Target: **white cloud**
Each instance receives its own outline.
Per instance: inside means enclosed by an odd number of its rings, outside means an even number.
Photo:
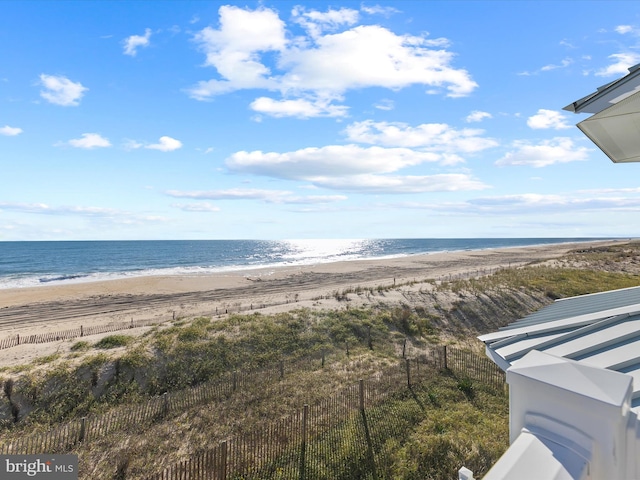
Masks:
[[[577,147],[570,138],[562,137],[557,137],[550,140],[545,140],[536,145],[523,141],[514,142],[514,146],[515,150],[507,153],[504,157],[496,161],[496,165],[500,166],[523,165],[535,167],[543,167],[560,163],[565,163],[586,160],[590,149],[583,147]]]
[[[560,113],[561,112],[545,109],[539,109],[536,114],[528,118],[527,123],[528,126],[533,129],[557,129],[555,130],[572,128],[571,124],[567,124],[567,118]]]
[[[284,153],[254,151],[250,152],[244,151],[236,152],[226,160],[227,167],[234,171],[285,179],[294,179],[311,181],[315,178],[328,176],[333,177],[373,173],[390,173],[406,167],[418,165],[427,162],[436,162],[442,159],[440,155],[430,152],[420,152],[405,148],[391,148],[371,147],[365,148],[354,145],[331,145],[318,148],[311,147]]]
[[[509,195],[494,197],[488,197],[471,200],[468,204],[471,209],[481,210],[485,212],[490,211],[496,214],[525,212],[532,213],[550,212],[555,213],[561,213],[571,211],[595,211],[632,210],[636,211],[640,209],[640,198],[602,197],[583,197],[578,194],[569,195],[555,194],[540,194],[526,193],[528,194]]]
[[[540,70],[544,72],[545,71],[549,71],[561,68],[565,68],[569,66],[573,63],[573,59],[568,58],[561,61],[561,64],[550,64],[543,66]]]
[[[343,25],[351,26],[357,23],[359,18],[359,11],[347,8],[340,8],[339,10],[329,9],[325,12],[320,12],[316,10],[307,11],[303,6],[295,6],[292,11],[293,21],[301,25],[308,32],[311,37],[317,38],[325,31],[334,31]]]
[[[150,42],[151,30],[147,28],[143,36],[137,35],[132,35],[123,40],[123,46],[124,54],[132,56],[136,56],[138,48],[143,47],[149,46]]]
[[[628,25],[620,25],[616,27],[615,26],[615,31],[620,34],[626,34],[634,31],[634,29],[632,26]]]
[[[181,210],[189,212],[216,212],[221,211],[219,207],[212,205],[206,202],[200,202],[202,203],[188,204],[173,204],[172,206]]]
[[[21,128],[8,126],[8,125],[3,126],[5,127],[0,127],[0,135],[9,136],[16,136],[24,132]]]
[[[299,99],[291,100],[276,100],[266,97],[259,97],[249,105],[255,111],[275,117],[295,117],[299,118],[322,117],[343,117],[347,115],[348,107],[339,105],[332,105],[329,101],[316,99],[316,100]]]
[[[398,35],[382,27],[374,25],[366,26],[361,25],[340,33],[325,35],[317,39],[314,48],[289,49],[282,54],[280,65],[288,70],[282,79],[282,86],[287,89],[320,91],[339,95],[350,89],[372,87],[382,87],[392,89],[399,89],[413,85],[444,88],[451,97],[465,96],[472,92],[477,86],[465,70],[452,68],[453,53],[442,49],[430,49],[426,38],[417,36]]]
[[[182,142],[178,140],[168,136],[161,136],[158,143],[146,145],[145,148],[157,150],[165,152],[173,151],[179,149],[183,146]]]
[[[369,6],[361,5],[361,10],[365,13],[370,15],[374,15],[379,14],[387,17],[394,13],[398,13],[401,11],[391,7],[383,7],[379,5]]]
[[[285,98],[281,101],[271,99],[267,105],[264,96],[258,99],[266,109],[277,110],[282,117],[291,112],[293,116],[301,116],[299,104],[289,103],[301,99],[314,105],[331,105],[331,101],[342,100],[342,96],[347,90],[371,87],[381,87],[395,90],[414,85],[428,86],[429,93],[442,92],[451,97],[466,96],[478,87],[466,70],[453,68],[452,63],[454,54],[446,49],[449,43],[447,39],[430,39],[425,36],[397,35],[388,29],[375,25],[352,26],[358,21],[357,11],[350,9],[330,10],[323,12],[296,7],[294,11],[294,21],[304,24],[310,32],[305,36],[293,37],[275,11],[264,7],[252,10],[231,6],[224,6],[219,9],[220,24],[218,29],[206,27],[194,36],[206,55],[205,65],[215,67],[220,78],[199,82],[187,91],[192,98],[206,100],[218,95],[242,89],[263,89],[280,92]],[[311,106],[304,104],[305,111]]]
[[[41,97],[53,104],[64,106],[77,106],[84,93],[88,88],[83,86],[80,82],[74,82],[63,76],[40,74],[40,83],[45,89],[40,92]]]
[[[325,188],[335,189],[350,192],[376,194],[400,194],[432,192],[482,190],[490,187],[466,174],[441,174],[425,176],[394,176],[368,175],[364,174],[345,177],[319,177],[314,179],[314,183]]]
[[[67,142],[59,142],[54,145],[59,146],[68,145],[77,148],[89,149],[110,147],[111,145],[108,139],[103,137],[96,133],[84,133],[80,138],[76,139],[72,139]]]
[[[429,210],[445,215],[483,216],[492,215],[536,215],[540,214],[551,215],[556,214],[565,215],[569,212],[601,212],[610,213],[614,211],[633,212],[640,212],[640,197],[628,197],[584,196],[579,192],[565,194],[543,194],[531,193],[473,198],[465,201],[453,203],[448,202],[426,203],[404,203],[398,207]],[[563,225],[567,224],[565,219]]]
[[[375,193],[408,193],[440,191],[474,190],[488,187],[466,174],[446,174],[427,176],[398,176],[386,175],[404,168],[415,166],[427,162],[453,163],[449,156],[431,152],[423,152],[405,148],[362,147],[354,145],[332,145],[319,148],[307,148],[291,152],[282,153],[254,151],[250,152],[238,151],[226,160],[227,167],[232,171],[283,179],[306,181],[317,187],[348,191]]]
[[[393,100],[387,99],[382,99],[374,105],[374,107],[380,110],[387,111],[393,110],[395,108],[395,104]]]
[[[126,224],[141,223],[160,221],[166,221],[163,217],[144,215],[140,215],[125,211],[110,208],[86,206],[52,206],[42,203],[22,203],[0,202],[0,210],[14,211],[22,213],[60,216],[83,217],[88,217],[108,220],[115,223]]]
[[[179,149],[183,146],[182,142],[169,136],[161,136],[157,143],[152,144],[140,142],[136,140],[128,139],[122,145],[124,149],[129,151],[141,148],[151,149],[166,152],[173,151]],[[207,149],[205,153],[209,153],[211,150]]]
[[[252,11],[233,6],[223,6],[219,8],[220,30],[207,27],[195,35],[195,39],[201,46],[206,55],[206,65],[215,67],[219,74],[225,80],[211,80],[207,82],[199,82],[197,86],[191,89],[190,93],[193,98],[203,100],[215,95],[245,88],[272,88],[276,86],[276,82],[268,78],[270,70],[260,62],[260,52],[282,51],[287,43],[284,25],[274,10],[262,8]]]
[[[595,76],[627,75],[629,67],[640,63],[640,54],[635,52],[627,52],[625,53],[612,54],[608,57],[615,62],[610,65],[595,72]]]
[[[491,114],[487,112],[475,110],[470,113],[465,119],[466,123],[478,122],[483,121],[481,120],[493,118]]]
[[[560,64],[548,64],[543,66],[537,70],[531,71],[523,71],[516,74],[522,76],[528,76],[537,75],[543,72],[551,71],[556,69],[565,68],[569,66],[574,63],[574,60],[570,58],[567,58],[562,60]],[[573,47],[569,44],[567,44],[564,40],[559,43],[564,46]]]
[[[581,190],[580,193],[591,195],[615,194],[628,193],[640,193],[640,187],[628,187],[624,188],[605,188],[595,189]]]
[[[370,120],[356,122],[348,126],[345,130],[348,139],[355,142],[389,146],[410,147],[421,147],[426,150],[431,151],[473,153],[499,145],[495,140],[481,136],[485,131],[478,129],[467,129],[457,130],[446,124],[423,124],[413,127],[401,122],[375,122]]]
[[[122,146],[124,149],[128,151],[144,147],[144,144],[132,139],[129,139],[125,140]]]
[[[185,192],[172,190],[167,192],[167,195],[178,198],[184,198],[214,200],[257,200],[277,204],[320,204],[337,202],[346,200],[348,198],[343,195],[319,195],[303,196],[295,195],[292,191],[280,190],[248,189],[227,189],[225,190],[203,191],[195,191]]]

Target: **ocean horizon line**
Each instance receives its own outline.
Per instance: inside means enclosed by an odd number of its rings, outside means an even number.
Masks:
[[[594,242],[608,240],[627,240],[627,237],[508,237],[468,238],[357,239],[226,240],[138,240],[22,241],[0,242],[0,290],[4,289],[91,282],[128,278],[160,276],[199,276],[259,269],[302,266],[347,261],[388,259],[413,255],[499,248],[512,248],[553,244]]]

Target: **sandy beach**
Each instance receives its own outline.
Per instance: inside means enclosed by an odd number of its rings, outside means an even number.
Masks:
[[[498,268],[514,267],[532,262],[552,259],[582,245],[600,245],[624,242],[620,241],[556,244],[539,246],[436,253],[384,259],[347,261],[303,266],[248,270],[216,275],[196,276],[141,277],[116,280],[0,290],[0,339],[7,336],[59,331],[77,327],[134,320],[170,320],[174,318],[212,315],[253,310],[268,313],[303,307],[320,308],[342,308],[342,304],[335,298],[337,293],[359,287],[363,289],[397,285],[410,290],[409,282],[416,282],[416,289],[427,279],[444,280],[460,275],[482,275]]]

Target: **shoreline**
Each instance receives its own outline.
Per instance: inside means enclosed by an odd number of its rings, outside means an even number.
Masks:
[[[0,279],[0,295],[4,291],[18,291],[24,289],[33,289],[79,285],[87,283],[98,283],[116,281],[126,281],[156,277],[160,278],[193,277],[198,278],[214,276],[245,276],[257,271],[305,268],[320,265],[350,262],[382,261],[408,257],[443,254],[453,254],[465,252],[504,249],[511,249],[593,243],[614,241],[615,242],[628,242],[633,238],[592,238],[584,240],[577,240],[567,239],[566,241],[549,243],[535,243],[524,245],[497,246],[493,247],[440,250],[412,253],[397,253],[378,256],[314,261],[309,260],[298,263],[294,261],[287,263],[274,263],[258,265],[234,265],[205,267],[193,265],[178,267],[153,268],[146,270],[129,270],[106,272],[45,274],[10,280],[6,278]],[[22,281],[30,283],[22,285],[11,285]],[[457,240],[476,240],[474,239],[453,239]],[[545,240],[543,237],[535,240]]]
[[[552,261],[570,251],[582,247],[626,244],[629,240],[610,240],[531,246],[429,253],[388,259],[345,261],[293,267],[265,268],[226,274],[188,277],[180,276],[139,277],[120,280],[0,290],[0,340],[17,334],[24,335],[59,332],[76,328],[135,321],[170,322],[177,319],[205,316],[215,319],[235,312],[273,314],[303,308],[326,310],[365,307],[379,305],[402,306],[408,297],[431,287],[430,281],[444,280],[489,274],[500,268],[516,267],[534,262]],[[21,345],[0,351],[0,366],[29,362],[36,357],[67,350],[76,340],[61,340],[50,343]],[[126,330],[126,334],[140,335],[152,327]],[[105,334],[84,337],[91,342],[99,340]],[[347,301],[344,292],[349,293]]]
[[[546,259],[561,255],[582,245],[604,245],[628,243],[630,239],[616,239],[493,248],[473,250],[442,251],[380,258],[356,259],[300,265],[266,266],[217,273],[189,275],[150,275],[62,284],[46,284],[37,286],[0,289],[0,309],[31,304],[85,299],[98,296],[121,296],[169,295],[216,290],[232,290],[252,284],[262,284],[289,279],[290,286],[295,288],[296,278],[305,275],[324,275],[325,281],[317,278],[315,289],[336,284],[380,284],[396,278],[399,283],[418,276],[423,280],[431,276],[454,275],[473,268],[496,268],[512,262],[527,262]]]

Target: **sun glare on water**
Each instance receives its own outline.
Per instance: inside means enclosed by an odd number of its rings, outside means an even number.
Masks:
[[[369,240],[359,239],[294,239],[283,241],[287,250],[283,257],[284,259],[295,262],[296,261],[307,260],[328,261],[340,259],[353,259],[362,257],[368,250]]]

